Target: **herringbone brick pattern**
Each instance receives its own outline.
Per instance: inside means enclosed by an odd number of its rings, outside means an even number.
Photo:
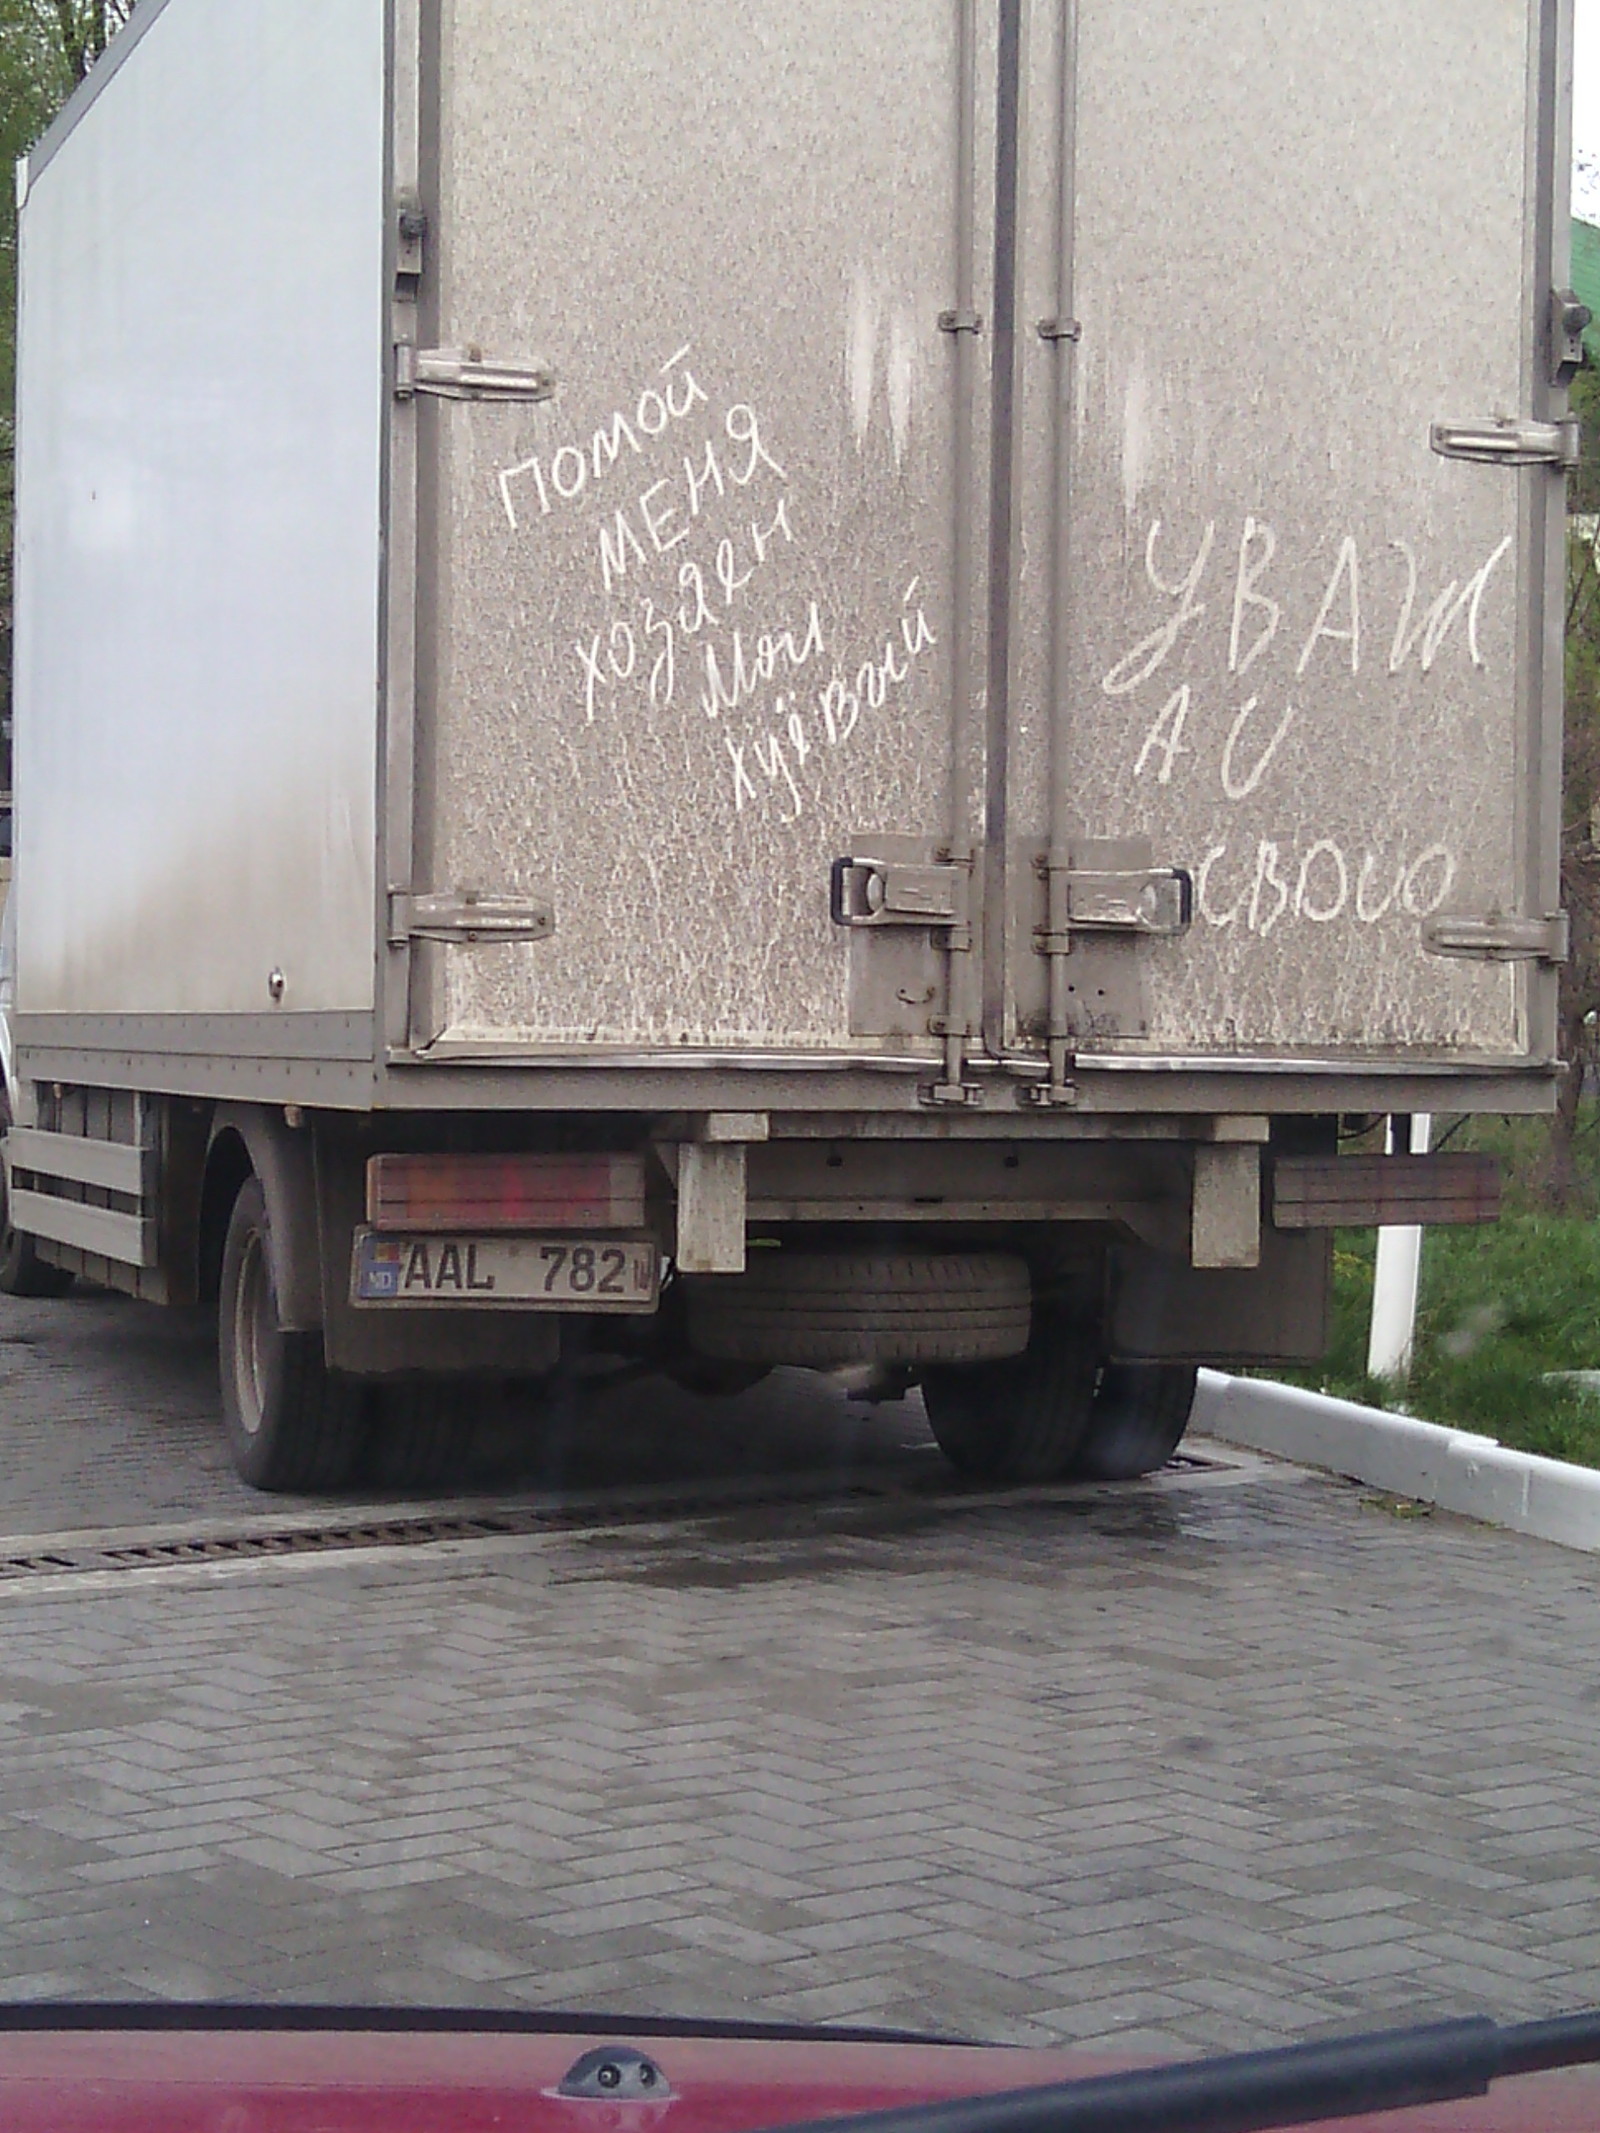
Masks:
[[[1370,2022],[1483,2008],[1509,2018],[1600,2000],[1600,1564],[1443,1517],[1403,1518],[1336,1483],[1272,1470],[1253,1476],[980,1509],[866,1498],[538,1538],[482,1556],[340,1559],[56,1593],[0,1592],[0,1993],[378,1999],[884,2020],[995,2037],[1112,2039],[1150,2050],[1256,2043]],[[6,1459],[83,1394],[66,1364],[0,1413]],[[131,1354],[124,1398],[157,1409],[151,1469],[179,1457],[161,1438],[165,1365]],[[875,1457],[920,1460],[915,1421],[889,1410]],[[832,1394],[811,1395],[816,1430],[843,1429]],[[157,1472],[141,1501],[181,1498],[189,1483]]]

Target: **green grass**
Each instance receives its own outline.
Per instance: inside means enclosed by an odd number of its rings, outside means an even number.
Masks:
[[[1374,1232],[1342,1233],[1336,1238],[1333,1339],[1328,1358],[1317,1370],[1291,1373],[1297,1381],[1370,1405],[1402,1408],[1421,1418],[1481,1431],[1513,1447],[1600,1468],[1600,1396],[1544,1382],[1547,1372],[1600,1368],[1600,1220],[1600,1105],[1585,1101],[1575,1137],[1571,1213],[1549,1213],[1550,1129],[1546,1120],[1482,1117],[1458,1124],[1438,1120],[1452,1147],[1492,1153],[1501,1164],[1505,1212],[1494,1226],[1429,1230],[1424,1239],[1415,1355],[1409,1382],[1403,1388],[1371,1379],[1365,1372],[1376,1240]]]
[[[1511,1213],[1485,1228],[1430,1230],[1424,1240],[1415,1356],[1410,1382],[1402,1389],[1370,1379],[1365,1370],[1375,1251],[1374,1232],[1340,1233],[1335,1246],[1334,1339],[1328,1358],[1318,1370],[1294,1374],[1302,1383],[1375,1406],[1402,1406],[1417,1417],[1481,1431],[1517,1448],[1600,1468],[1600,1397],[1544,1382],[1547,1371],[1600,1368],[1600,1224],[1534,1213]]]

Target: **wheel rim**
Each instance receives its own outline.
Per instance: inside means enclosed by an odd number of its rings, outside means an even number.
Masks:
[[[261,1427],[265,1408],[268,1365],[267,1357],[272,1301],[267,1264],[261,1236],[258,1230],[247,1238],[241,1258],[234,1307],[234,1373],[239,1421],[247,1436],[256,1437]]]

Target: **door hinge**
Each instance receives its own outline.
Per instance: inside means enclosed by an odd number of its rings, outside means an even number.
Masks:
[[[849,928],[896,926],[959,928],[967,923],[969,870],[952,864],[923,865],[844,856],[832,864],[829,910],[834,924]]]
[[[1436,422],[1430,432],[1431,449],[1446,459],[1510,466],[1549,465],[1569,470],[1580,464],[1581,428],[1576,416],[1551,422],[1503,417],[1469,422]]]
[[[1571,948],[1568,914],[1562,911],[1542,918],[1518,919],[1442,914],[1424,921],[1421,938],[1426,952],[1443,957],[1483,959],[1499,962],[1530,961],[1552,966],[1566,963]]]
[[[1585,332],[1593,322],[1593,313],[1570,287],[1552,291],[1550,303],[1550,380],[1559,388],[1569,387],[1585,361]]]
[[[463,945],[535,942],[552,936],[556,928],[553,907],[542,901],[468,892],[439,894],[416,894],[406,891],[389,892],[389,944],[398,948],[415,939]]]
[[[425,270],[427,240],[429,232],[428,217],[420,196],[414,190],[405,189],[397,197],[395,224],[395,270],[398,280],[413,282],[420,280]]]
[[[420,350],[401,342],[396,349],[395,396],[402,401],[424,395],[463,402],[543,402],[552,399],[558,390],[555,374],[547,368],[485,360],[481,350]]]

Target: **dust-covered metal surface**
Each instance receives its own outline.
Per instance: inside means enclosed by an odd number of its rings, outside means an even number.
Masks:
[[[454,0],[393,6],[389,98],[398,201],[383,197],[383,9],[373,0],[317,10],[315,83],[296,7],[216,12],[179,0],[151,14],[41,158],[24,215],[18,641],[19,1008],[24,1052],[207,1056],[181,1085],[237,1086],[215,1061],[367,1056],[379,892],[388,888],[389,1038],[431,1059],[575,1057],[941,1061],[931,1098],[964,1103],[963,1049],[1049,1072],[1051,1102],[1098,1059],[1149,1085],[1143,1061],[1402,1068],[1543,1061],[1551,1046],[1562,478],[1557,464],[1485,464],[1431,448],[1487,424],[1560,457],[1563,396],[1550,364],[1568,0],[1319,0],[1273,12],[1253,0],[900,0],[642,8],[614,0]],[[384,221],[402,296],[390,418],[391,523],[381,530]],[[829,880],[862,900],[834,922]]]
[[[1434,423],[1550,416],[1539,353],[1561,9],[1530,0],[1387,6],[1035,0],[971,11],[952,0],[673,10],[452,0],[443,13],[438,217],[431,256],[440,343],[554,373],[550,404],[429,410],[438,502],[427,597],[422,843],[432,887],[549,899],[556,930],[539,944],[428,950],[413,1037],[430,1041],[863,1052],[932,1046],[948,1013],[939,935],[855,937],[828,923],[828,865],[868,830],[933,856],[988,820],[981,925],[1009,940],[1007,970],[984,964],[988,1046],[1044,1045],[1043,859],[1055,810],[1058,839],[1114,840],[1194,879],[1193,925],[1172,937],[1098,940],[1072,993],[1075,1047],[1169,1054],[1516,1060],[1540,1049],[1528,966],[1427,954],[1427,918],[1526,915],[1549,825],[1536,796],[1548,597],[1538,564],[1562,504],[1559,473],[1447,461],[1429,448]],[[951,802],[952,723],[961,707],[988,739],[967,811]],[[977,349],[971,412],[959,393],[960,344]],[[974,649],[974,688],[955,686],[962,631]],[[970,310],[958,305],[963,251],[977,265]],[[964,114],[978,178],[961,183]]]
[[[951,647],[953,336],[939,327],[954,285],[958,11],[945,0],[655,11],[614,1],[533,8],[524,0],[455,0],[445,11],[439,264],[442,339],[552,368],[559,396],[548,408],[451,410],[442,417],[436,693],[426,777],[435,794],[434,880],[550,897],[557,931],[545,946],[447,955],[429,1031],[573,1042],[849,1046],[846,940],[828,922],[829,864],[861,824],[935,839],[946,825]]]
[[[1527,1041],[1511,970],[1425,955],[1421,927],[1430,914],[1519,909],[1525,726],[1537,710],[1538,591],[1528,567],[1563,496],[1559,472],[1449,463],[1429,449],[1434,422],[1537,412],[1534,234],[1541,173],[1530,152],[1542,8],[1487,0],[1397,10],[1379,0],[1321,0],[1287,9],[1168,0],[1156,11],[1083,0],[1037,11],[1022,297],[1026,490],[1016,831],[1046,830],[1052,576],[1071,537],[1060,587],[1065,779],[1074,826],[1089,836],[1149,836],[1155,860],[1194,872],[1196,920],[1186,937],[1143,945],[1148,1050],[1269,1048],[1517,1053]],[[1065,289],[1081,339],[1045,341],[1033,329]],[[1052,479],[1059,403],[1067,511],[1058,521]],[[1065,278],[1052,254],[1061,221],[1070,247]],[[1091,1006],[1078,1025],[1091,1050],[1099,1034]]]

